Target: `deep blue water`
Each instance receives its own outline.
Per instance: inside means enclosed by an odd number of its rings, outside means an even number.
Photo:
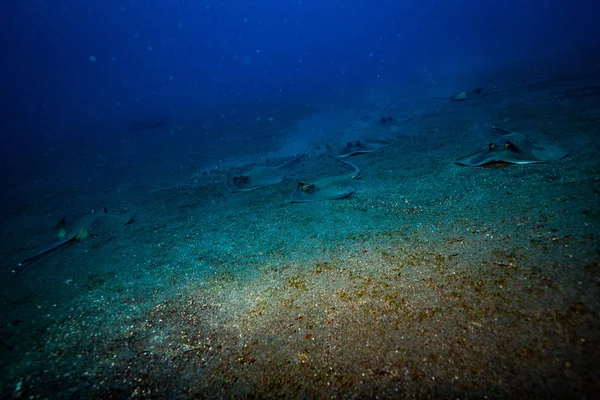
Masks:
[[[305,101],[332,90],[359,90],[376,84],[401,85],[431,77],[437,80],[516,63],[526,63],[543,56],[559,64],[577,53],[596,51],[600,45],[600,28],[596,20],[600,14],[600,3],[591,1],[520,1],[484,2],[472,0],[420,1],[318,1],[314,0],[214,1],[153,0],[141,1],[59,1],[25,0],[4,5],[1,17],[2,53],[2,144],[18,141],[16,150],[26,152],[42,137],[44,145],[51,145],[54,136],[86,136],[78,127],[97,122],[105,131],[115,132],[125,128],[124,121],[165,115],[183,124],[201,111],[237,109],[297,101],[300,97]],[[446,81],[437,83],[450,92],[459,88]],[[25,135],[28,143],[18,142]]]

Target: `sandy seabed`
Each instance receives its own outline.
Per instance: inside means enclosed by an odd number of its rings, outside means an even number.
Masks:
[[[592,398],[600,392],[600,253],[599,243],[600,151],[600,88],[592,83],[570,79],[513,88],[478,101],[438,104],[417,118],[385,128],[364,129],[361,134],[393,138],[391,145],[377,152],[351,157],[362,170],[360,190],[343,200],[291,205],[288,200],[297,182],[288,178],[281,184],[244,193],[229,194],[224,187],[225,169],[208,169],[184,176],[175,185],[129,187],[93,195],[109,197],[114,204],[124,197],[137,212],[136,221],[117,235],[77,243],[38,262],[15,278],[4,280],[1,385],[3,397],[32,398],[265,398]],[[471,168],[455,165],[454,160],[481,147],[489,136],[484,125],[473,125],[474,117],[567,149],[569,156],[555,163]],[[28,227],[16,233],[3,247],[4,262],[12,262],[13,255],[30,255],[42,236],[42,229]],[[146,194],[127,198],[127,189]],[[59,197],[74,197],[66,188]]]

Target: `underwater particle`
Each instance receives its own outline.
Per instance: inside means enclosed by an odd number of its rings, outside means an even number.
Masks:
[[[18,381],[20,382],[17,382],[15,389],[13,393],[13,396],[18,395],[19,398],[21,393],[22,387],[22,380]]]
[[[88,59],[92,62],[95,62],[97,60],[96,57],[97,56],[92,55],[88,57],[90,58]]]
[[[298,361],[302,363],[304,363],[308,361],[309,359],[308,355],[304,353],[300,353],[298,356]]]
[[[114,56],[111,57],[112,62],[115,62],[116,61],[116,57]]]

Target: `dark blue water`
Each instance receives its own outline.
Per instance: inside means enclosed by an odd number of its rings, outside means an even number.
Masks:
[[[156,119],[163,115],[181,125],[235,109],[241,122],[276,104],[310,102],[323,93],[348,90],[357,91],[376,85],[402,86],[412,82],[433,79],[436,87],[416,87],[416,93],[431,92],[442,96],[462,87],[452,79],[508,65],[533,63],[540,57],[547,58],[544,64],[562,64],[578,54],[598,51],[600,32],[597,22],[600,6],[597,2],[580,0],[573,2],[547,1],[481,3],[477,1],[456,0],[432,2],[410,1],[221,1],[153,1],[25,1],[4,6],[2,14],[2,148],[25,153],[49,146],[66,137],[87,142],[97,133],[82,132],[82,126],[96,125],[101,135],[122,135],[129,120]],[[415,96],[408,87],[405,92],[407,97]]]

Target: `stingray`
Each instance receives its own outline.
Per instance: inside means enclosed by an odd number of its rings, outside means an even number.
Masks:
[[[354,180],[360,176],[360,169],[355,165],[349,162],[340,159],[339,161],[343,162],[345,166],[352,169],[352,173],[320,178],[312,182],[300,181],[291,196],[290,201],[292,203],[314,202],[318,201],[342,199],[357,191],[357,181]]]
[[[128,122],[128,127],[131,132],[135,132],[150,131],[159,128],[165,127],[169,122],[168,117],[164,116],[160,116],[156,118],[152,118],[141,120],[132,120]]]
[[[296,161],[302,157],[302,155],[275,167],[260,166],[247,169],[232,169],[228,171],[226,179],[226,186],[228,190],[233,193],[238,192],[243,192],[278,184],[282,182],[286,172],[286,169],[294,165]]]
[[[479,166],[496,162],[520,164],[542,163],[556,161],[561,159],[567,155],[565,151],[557,147],[536,142],[528,138],[521,134],[512,132],[504,135],[495,141],[490,143],[487,148],[461,158],[456,161],[459,164],[469,166]],[[494,129],[503,132],[508,132],[498,129]]]
[[[389,145],[389,142],[376,140],[359,140],[347,142],[344,146],[338,147],[327,145],[327,150],[328,154],[334,157],[341,158],[348,157],[352,155],[373,152],[381,149]]]
[[[38,251],[35,255],[20,262],[12,272],[15,273],[21,272],[26,267],[64,246],[75,241],[85,240],[91,236],[97,236],[114,232],[123,226],[133,222],[134,215],[126,211],[117,215],[109,214],[105,210],[97,212],[93,211],[70,224],[64,216],[56,226],[57,231],[58,241]]]
[[[473,90],[467,91],[462,91],[457,93],[452,96],[448,97],[433,97],[437,99],[449,100],[455,102],[461,102],[465,101],[472,100],[477,97],[485,97],[489,94],[486,92],[484,92],[482,88],[478,88]]]

